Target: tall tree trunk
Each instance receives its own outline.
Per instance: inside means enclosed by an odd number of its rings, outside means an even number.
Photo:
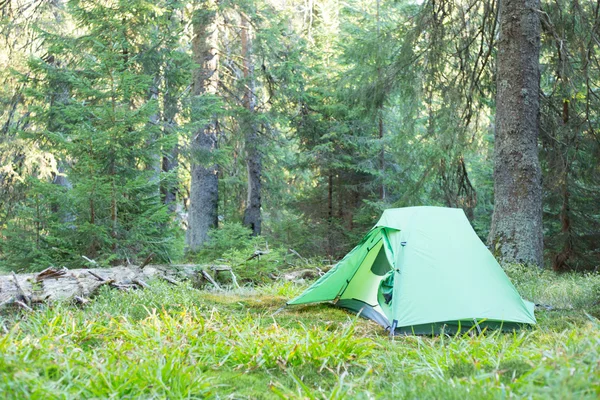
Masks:
[[[571,219],[570,192],[569,187],[571,172],[572,160],[569,156],[569,149],[576,148],[576,134],[566,134],[563,141],[556,142],[557,154],[559,155],[560,169],[556,168],[553,170],[561,183],[561,191],[562,205],[560,213],[561,227],[561,232],[559,236],[563,241],[562,249],[553,258],[552,269],[558,272],[563,272],[574,269],[570,261],[575,255],[574,236]],[[564,99],[562,113],[562,124],[565,129],[569,119],[569,101]],[[563,172],[558,175],[558,171]]]
[[[162,171],[167,175],[166,179],[162,182],[161,191],[163,202],[168,208],[171,213],[175,212],[176,208],[177,190],[178,184],[177,179],[172,176],[178,168],[179,149],[176,142],[170,151],[164,153],[162,160]],[[175,128],[176,124],[175,120],[178,110],[176,98],[170,90],[168,82],[165,84],[166,90],[163,99],[163,119],[162,123],[164,136],[176,135]]]
[[[67,105],[71,97],[70,88],[68,82],[61,80],[52,82],[54,90],[53,94],[50,99],[50,109],[63,107]],[[68,191],[72,191],[72,184],[68,176],[70,165],[66,160],[61,158],[58,162],[57,169],[57,173],[52,182]],[[51,206],[52,213],[61,213],[61,222],[71,226],[76,217],[68,209],[68,205],[56,203]],[[55,132],[63,130],[65,128],[60,126],[55,122],[57,119],[53,110],[51,113],[48,124],[48,131]],[[53,68],[61,68],[57,60],[52,56],[49,61]]]
[[[63,79],[57,80],[53,79],[51,85],[54,89],[50,101],[50,108],[54,107],[61,108],[67,105],[71,99],[71,86],[69,82]],[[72,190],[72,184],[68,176],[69,163],[63,158],[58,161],[57,173],[53,180],[53,183],[64,188],[66,192]],[[54,213],[62,212],[61,222],[73,226],[75,217],[64,204],[53,204],[51,208]],[[53,2],[54,7],[53,9],[54,21],[59,27],[63,22],[62,12],[64,8],[64,0],[57,0]],[[49,131],[54,132],[64,130],[64,127],[58,125],[55,121],[55,116],[53,111],[48,124]],[[56,57],[61,55],[50,54],[47,61],[54,69],[60,69],[60,61]]]
[[[328,192],[327,203],[328,209],[328,220],[327,218],[328,223],[327,242],[328,247],[327,251],[329,256],[333,256],[333,172],[330,171],[328,177]]]
[[[244,66],[245,90],[243,100],[247,113],[244,124],[245,134],[246,163],[247,169],[247,202],[243,220],[244,225],[250,228],[254,236],[260,235],[261,231],[261,184],[262,162],[259,146],[259,137],[254,119],[255,107],[256,103],[254,91],[254,66],[252,58],[252,40],[250,23],[247,16],[242,13],[242,26],[241,35],[242,55]]]
[[[199,160],[199,156],[211,158],[217,148],[217,123],[215,115],[209,123],[198,129],[192,140],[192,149],[190,203],[188,219],[188,229],[186,239],[187,251],[197,251],[207,242],[209,229],[216,227],[218,222],[218,166],[210,160]],[[196,11],[193,20],[193,35],[192,48],[194,60],[198,67],[194,72],[193,91],[193,96],[216,95],[218,86],[218,57],[217,48],[218,31],[216,23],[216,4],[214,0],[209,0],[202,3],[200,9]]]
[[[385,187],[385,147],[383,137],[384,139],[383,112],[383,103],[377,107],[378,129],[378,135],[380,140],[381,146],[379,158],[380,158],[380,176],[381,182],[379,190],[380,199],[384,201],[386,196]],[[381,90],[382,84],[382,70],[381,47],[377,47],[377,91]],[[380,0],[377,0],[376,5],[376,28],[378,41],[381,40],[380,29]],[[380,102],[380,94],[378,93],[376,99]]]
[[[501,5],[500,20],[500,39],[498,43],[497,78],[494,185],[495,193],[495,204],[490,234],[488,240],[494,250],[498,250],[502,260],[508,262],[523,262],[543,266],[542,196],[541,175],[537,144],[539,125],[539,92],[540,78],[539,63],[540,39],[539,0],[504,0]]]
[[[380,107],[377,112],[378,116],[378,127],[379,137],[381,144],[379,165],[380,169],[381,180],[380,189],[380,199],[384,201],[386,197],[385,184],[385,156],[384,133],[383,119],[382,112],[382,108]]]
[[[177,64],[166,63],[163,72],[163,85],[164,91],[162,99],[162,119],[161,124],[163,137],[175,137],[175,142],[172,148],[168,149],[164,149],[162,158],[161,167],[165,177],[161,183],[161,195],[163,204],[167,206],[170,213],[175,213],[177,208],[177,196],[179,184],[176,173],[178,168],[179,148],[177,137],[177,126],[176,117],[179,111],[177,93],[178,84],[173,77],[173,72],[179,68]],[[169,30],[176,33],[180,28],[181,24],[178,19],[174,9],[171,9],[169,19]]]

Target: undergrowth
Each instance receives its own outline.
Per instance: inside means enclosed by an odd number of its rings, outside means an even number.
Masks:
[[[252,236],[250,229],[238,223],[224,223],[219,228],[209,231],[209,241],[199,253],[188,255],[189,261],[200,264],[213,263],[230,265],[241,284],[266,284],[274,282],[272,278],[289,269],[307,268],[317,266],[322,266],[322,260],[315,260],[307,259],[297,252],[281,243],[269,243],[264,236]]]
[[[401,336],[390,339],[379,326],[338,309],[323,305],[289,308],[274,314],[287,300],[302,292],[303,287],[292,283],[275,283],[264,286],[226,291],[199,291],[188,285],[173,287],[161,282],[153,282],[150,289],[123,293],[105,289],[84,309],[70,304],[56,304],[28,314],[4,314],[0,323],[8,330],[0,338],[0,397],[9,399],[134,398],[225,398],[244,399],[277,398],[289,399],[402,398],[462,399],[467,398],[598,398],[600,394],[600,341],[598,275],[561,275],[512,266],[506,269],[523,297],[554,308],[537,310],[538,325],[532,329],[510,334],[491,332],[478,336],[467,333],[454,337]]]

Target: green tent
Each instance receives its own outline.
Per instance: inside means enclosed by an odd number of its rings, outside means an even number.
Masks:
[[[535,324],[534,305],[522,299],[494,257],[473,230],[462,209],[435,207],[409,207],[385,210],[377,224],[352,251],[301,295],[286,304],[293,305],[332,301],[338,306],[361,314],[395,333],[408,333],[425,334],[464,331],[473,327],[478,330],[486,328],[512,330],[524,324]]]

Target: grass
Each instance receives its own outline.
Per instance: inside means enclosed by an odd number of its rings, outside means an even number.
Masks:
[[[149,290],[122,293],[105,289],[83,309],[71,304],[58,304],[27,314],[11,314],[0,317],[8,332],[0,336],[0,397],[8,399],[135,398],[328,399],[417,398],[454,399],[519,398],[596,399],[600,393],[600,275],[560,275],[513,266],[507,271],[525,298],[556,308],[537,312],[539,324],[533,329],[512,334],[492,333],[480,336],[398,337],[390,340],[379,326],[341,310],[324,305],[287,309],[276,315],[271,315],[288,299],[298,294],[303,288],[290,283],[220,292],[196,290],[186,285],[175,287],[156,281]]]

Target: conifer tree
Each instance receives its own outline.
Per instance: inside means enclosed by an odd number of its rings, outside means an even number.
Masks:
[[[242,12],[241,18],[242,22],[241,33],[241,50],[243,62],[243,68],[245,88],[243,98],[243,104],[246,111],[245,121],[243,121],[243,128],[245,131],[245,139],[247,178],[247,200],[243,220],[244,224],[251,229],[253,235],[260,235],[261,231],[261,199],[262,173],[261,148],[254,115],[256,106],[256,102],[253,51],[252,44],[253,40],[251,26],[248,15]]]
[[[217,122],[214,102],[219,80],[218,67],[219,58],[217,48],[218,33],[217,22],[217,6],[215,1],[201,2],[193,17],[193,30],[192,49],[194,60],[196,64],[193,79],[193,92],[195,105],[192,116],[198,124],[192,139],[192,150],[190,204],[186,242],[188,251],[198,251],[207,242],[209,229],[217,227],[218,221],[218,167],[215,162],[214,157],[217,146]],[[208,105],[209,112],[200,109],[202,105]]]
[[[168,260],[173,236],[167,232],[169,218],[158,197],[156,173],[152,167],[157,157],[168,144],[160,139],[158,125],[150,123],[158,114],[158,103],[151,93],[161,63],[143,63],[156,55],[155,50],[160,47],[161,35],[156,34],[156,22],[161,16],[156,5],[143,0],[122,2],[109,6],[100,1],[73,1],[68,2],[67,13],[77,25],[79,32],[68,35],[43,33],[48,52],[47,57],[34,59],[31,64],[33,75],[27,92],[38,122],[20,133],[24,139],[37,142],[64,162],[58,176],[69,179],[69,190],[44,180],[34,179],[28,197],[37,199],[35,203],[27,202],[21,210],[26,216],[28,208],[34,207],[33,231],[36,237],[36,249],[44,252],[55,262],[78,262],[83,255],[101,262],[121,262],[154,253]],[[20,250],[8,244],[4,251],[18,258]]]
[[[192,252],[216,245],[232,232],[262,234],[273,246],[282,245],[308,255],[342,256],[371,227],[383,208],[419,205],[462,207],[481,238],[491,238],[493,250],[506,260],[526,260],[522,245],[528,243],[540,262],[539,221],[508,226],[516,215],[541,215],[541,193],[547,262],[557,271],[595,269],[600,228],[598,141],[598,4],[587,2],[518,2],[443,0],[416,2],[384,0],[312,1],[228,0],[182,3],[177,0],[62,0],[47,2],[4,1],[0,10],[0,266],[80,265],[82,254],[101,263],[132,262],[153,252],[167,260],[186,246]],[[534,96],[536,33],[525,39],[513,30],[535,22],[536,15],[541,21],[539,143],[534,139],[536,106]],[[494,201],[494,143],[496,147],[496,212],[491,225]],[[520,59],[512,43],[527,40],[519,45],[532,50]],[[542,179],[534,167],[536,142],[539,147]],[[498,21],[514,15],[498,35]],[[174,222],[188,223],[189,230],[174,229]],[[218,222],[228,229],[212,233]],[[520,75],[524,87],[511,82]]]
[[[559,271],[597,269],[598,261],[598,246],[600,235],[600,202],[591,200],[600,198],[600,164],[597,157],[600,153],[600,137],[598,127],[598,111],[600,107],[600,100],[596,94],[593,82],[598,80],[600,71],[595,57],[600,45],[594,38],[596,34],[594,28],[600,21],[599,4],[588,3],[561,1],[542,4],[541,24],[542,30],[542,58],[547,62],[541,85],[541,100],[540,153],[543,174],[545,246],[553,269]]]

